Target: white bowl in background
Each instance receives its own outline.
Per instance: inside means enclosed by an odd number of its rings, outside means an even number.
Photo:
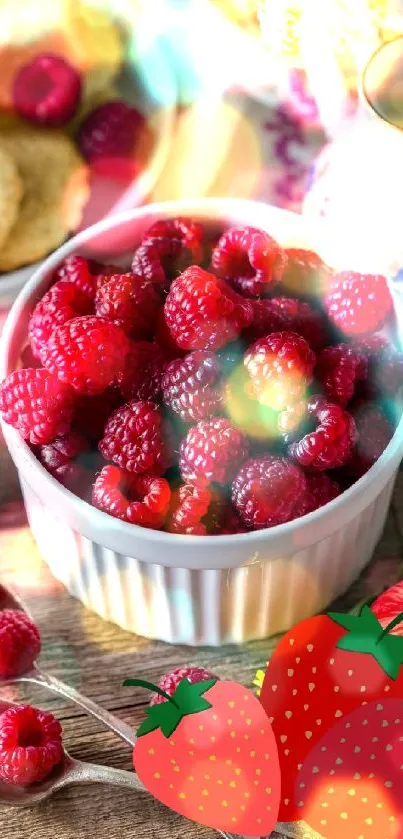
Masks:
[[[76,598],[104,618],[138,634],[171,642],[193,645],[215,645],[261,638],[284,631],[296,622],[323,609],[332,599],[344,592],[369,561],[385,523],[396,474],[403,452],[403,423],[402,419],[389,446],[368,473],[340,497],[309,515],[283,525],[246,534],[204,537],[175,535],[134,526],[108,516],[70,493],[46,472],[14,429],[2,423],[3,434],[19,475],[32,533],[52,572]],[[50,271],[67,255],[78,251],[93,258],[113,260],[117,254],[130,254],[150,225],[158,219],[183,215],[225,224],[246,224],[264,228],[284,245],[322,249],[325,232],[300,216],[259,203],[229,199],[206,199],[195,202],[176,202],[150,205],[104,221],[69,241],[43,263],[20,294],[9,315],[0,343],[0,380],[15,368],[26,337],[29,317],[37,298],[48,288]],[[402,302],[395,301],[400,330],[403,316]]]

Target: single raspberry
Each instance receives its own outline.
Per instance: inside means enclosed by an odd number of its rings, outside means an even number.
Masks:
[[[0,716],[0,779],[8,783],[25,786],[42,781],[51,774],[52,770],[63,761],[62,729],[60,724],[53,715],[27,705],[17,705],[7,708]]]
[[[161,300],[151,283],[145,282],[134,274],[129,273],[123,274],[114,274],[98,289],[95,300],[95,308],[96,314],[112,321],[128,335],[138,340],[146,339],[152,337],[158,313],[161,307]]]
[[[106,465],[97,477],[93,487],[92,500],[94,506],[110,515],[132,524],[155,529],[161,529],[169,507],[171,492],[168,480],[152,475],[137,475],[121,470],[116,466]]]
[[[144,133],[145,125],[145,118],[138,110],[119,100],[102,103],[86,116],[79,129],[77,141],[82,155],[100,175],[125,179],[129,176],[134,176],[138,173],[139,165],[137,158],[141,139]]]
[[[357,427],[358,437],[352,456],[345,465],[343,470],[346,475],[357,478],[365,474],[379,458],[393,437],[394,429],[379,406],[374,402],[366,402],[359,400],[351,406],[351,410]]]
[[[226,231],[221,237],[212,254],[212,266],[219,277],[229,280],[236,289],[247,296],[262,296],[270,292],[279,281],[286,265],[287,260],[283,250],[275,240],[265,232],[252,227],[233,227]]]
[[[327,292],[331,278],[331,273],[330,269],[315,252],[308,250],[297,248],[288,248],[284,250],[287,257],[287,263],[281,278],[281,286],[287,294],[292,294],[298,296],[320,296]]]
[[[154,340],[160,346],[164,353],[164,357],[168,361],[171,359],[182,358],[186,355],[187,351],[179,347],[175,340],[173,338],[165,319],[164,309],[162,308],[159,313],[157,319]]]
[[[41,352],[47,344],[52,333],[58,327],[78,316],[91,314],[93,308],[93,304],[90,298],[76,286],[66,281],[59,281],[45,294],[37,304],[31,317],[29,325],[29,336],[33,352],[37,358],[41,359]]]
[[[163,420],[162,414],[157,405],[149,401],[134,401],[117,409],[110,417],[105,427],[104,437],[99,444],[99,450],[106,460],[111,460],[123,469],[138,474],[143,473],[162,475],[171,464],[171,458],[169,448],[169,427]]]
[[[280,307],[276,303],[276,299],[271,299],[266,298],[262,299],[251,300],[253,315],[253,319],[251,325],[245,332],[245,337],[248,341],[253,342],[274,332],[279,332],[288,330],[289,326],[289,320],[286,314],[283,314]]]
[[[344,333],[349,336],[361,335],[379,330],[388,320],[393,313],[393,301],[385,277],[381,275],[370,275],[353,272],[342,272],[335,276],[331,285],[329,293],[325,300],[325,308],[330,319],[335,326]]]
[[[215,354],[208,351],[197,350],[183,358],[171,361],[166,367],[162,381],[163,400],[167,406],[185,422],[195,422],[210,417],[216,413],[222,400],[221,377],[220,361]]]
[[[192,263],[197,265],[201,262],[203,254],[202,244],[204,233],[204,228],[202,224],[189,219],[178,217],[179,218],[161,220],[154,223],[143,238],[143,243],[149,240],[165,238],[180,240],[193,254]]]
[[[240,335],[241,331],[251,323],[253,315],[251,303],[234,292],[227,284],[197,266],[192,266],[173,282],[164,305],[165,318],[174,339],[183,349],[217,349],[234,340]]]
[[[305,339],[295,333],[286,331],[272,334],[260,339],[250,346],[245,356],[244,363],[249,375],[257,399],[262,403],[275,410],[281,410],[294,402],[299,401],[304,395],[307,387],[311,381],[316,358]]]
[[[318,355],[315,375],[329,400],[334,401],[344,406],[351,400],[355,392],[357,382],[365,380],[368,375],[368,364],[366,356],[352,345],[343,344],[327,347]]]
[[[93,316],[83,316],[71,320],[53,332],[42,354],[42,360],[47,370],[56,374],[60,380],[69,384],[79,393],[90,395],[100,393],[115,382],[123,366],[130,345],[125,333],[118,326],[104,318]]]
[[[314,352],[318,352],[329,343],[329,335],[321,313],[314,309],[309,303],[295,299],[284,297],[276,297],[271,300],[272,305],[279,308],[287,324],[285,328],[288,331],[294,332],[304,338]]]
[[[308,493],[304,503],[304,514],[308,514],[330,502],[341,494],[341,489],[338,483],[325,472],[317,474],[306,474],[306,478],[308,487]]]
[[[73,423],[74,429],[89,440],[98,441],[102,438],[104,432],[105,424],[114,410],[122,404],[122,399],[118,389],[114,387],[109,387],[103,393],[91,396],[82,395],[78,395],[76,402]]]
[[[89,447],[88,442],[83,436],[75,432],[70,432],[66,437],[57,439],[53,443],[43,446],[36,452],[38,459],[47,471],[64,486],[71,491],[81,496],[85,495],[90,479],[90,472],[81,463],[73,462],[75,458],[87,451]]]
[[[204,536],[209,533],[209,525],[207,521],[208,515],[210,508],[214,501],[214,494],[210,488],[206,487],[199,487],[188,484],[183,484],[173,496],[168,526],[168,530],[173,533],[199,535]]]
[[[239,466],[248,455],[248,444],[245,436],[226,419],[221,416],[213,419],[200,421],[196,426],[190,428],[180,447],[179,462],[182,477],[185,482],[192,483],[202,486],[212,482],[223,485],[228,484],[232,479]]]
[[[286,458],[269,455],[261,457],[250,459],[241,467],[232,484],[232,502],[241,519],[248,528],[259,529],[271,527],[285,523],[300,515],[301,499],[307,496],[308,491],[306,479],[302,470]]]
[[[21,675],[31,670],[41,650],[40,634],[36,626],[26,613],[18,610],[6,609],[0,612],[0,675],[3,679]]]
[[[73,254],[65,258],[60,264],[53,274],[53,280],[58,281],[62,280],[74,285],[82,292],[93,300],[95,296],[97,288],[97,282],[96,277],[91,269],[91,263],[85,258],[77,254]]]
[[[161,291],[167,291],[173,279],[193,263],[193,254],[190,248],[180,239],[166,236],[152,239],[145,239],[135,253],[132,262],[132,271],[148,282],[152,283]]]
[[[160,347],[156,344],[145,341],[139,341],[132,344],[126,358],[122,369],[117,378],[120,391],[125,401],[135,400],[154,401],[160,401],[162,393],[161,389],[164,369],[165,365],[164,356]]]
[[[172,697],[179,683],[185,678],[192,684],[199,682],[219,678],[204,668],[193,665],[185,667],[180,667],[171,671],[163,676],[158,683],[158,687]],[[166,701],[165,698],[157,694],[153,694],[150,700],[150,705],[158,704]]]
[[[24,439],[34,445],[40,445],[48,443],[68,433],[73,415],[75,395],[71,387],[58,379],[46,370],[28,368],[11,373],[0,385],[0,411],[5,422],[16,428]]]
[[[74,67],[63,58],[52,54],[42,54],[34,57],[18,71],[13,83],[13,101],[15,109],[19,115],[33,122],[45,125],[60,126],[68,122],[73,116],[77,109],[80,102],[82,86],[81,77]]]
[[[288,451],[291,458],[310,471],[324,471],[342,466],[350,459],[357,437],[357,431],[353,416],[339,405],[332,403],[321,397],[312,397],[307,403],[307,414],[309,419],[316,424],[316,428],[289,446]]]

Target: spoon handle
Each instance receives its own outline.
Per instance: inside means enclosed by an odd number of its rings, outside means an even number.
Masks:
[[[74,688],[62,682],[56,678],[35,668],[35,670],[25,676],[28,681],[33,681],[48,688],[54,692],[73,702],[95,718],[103,725],[114,732],[118,736],[132,747],[133,747],[136,741],[135,733],[131,727],[97,704],[87,697],[81,694]]]
[[[75,761],[72,769],[68,777],[68,783],[102,783],[143,792],[146,791],[136,774],[128,771],[100,765],[87,763],[79,761]]]

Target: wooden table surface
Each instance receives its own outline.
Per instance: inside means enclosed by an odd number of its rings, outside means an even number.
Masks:
[[[260,641],[237,647],[192,649],[167,645],[131,635],[100,619],[75,600],[51,577],[34,544],[25,520],[15,472],[6,452],[0,445],[0,580],[17,587],[40,627],[43,645],[40,661],[42,668],[73,685],[136,728],[142,719],[142,709],[149,696],[143,691],[122,687],[123,678],[136,676],[154,682],[167,670],[190,661],[208,666],[221,677],[233,678],[251,687],[256,669],[265,664],[274,642]],[[94,785],[68,788],[33,810],[1,808],[0,813],[0,836],[5,839],[87,839],[174,839],[183,835],[188,839],[212,838],[217,834],[180,818],[146,795]],[[73,756],[85,760],[128,769],[132,768],[130,748],[72,705],[34,686],[27,685],[0,689],[1,696],[34,704],[52,711],[63,725],[66,746]],[[349,608],[362,597],[379,591],[399,578],[403,543],[403,473],[398,478],[394,499],[384,535],[368,570],[341,602],[342,607]]]

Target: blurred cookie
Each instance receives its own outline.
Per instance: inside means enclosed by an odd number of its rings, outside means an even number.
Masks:
[[[19,211],[20,203],[23,192],[23,184],[12,156],[0,145],[0,248],[7,239],[9,233],[16,221]]]
[[[69,233],[75,229],[80,222],[83,209],[89,195],[88,172],[72,141],[60,131],[22,126],[0,130],[0,144],[12,158],[22,180],[24,191],[17,218],[0,250],[0,271],[9,271],[41,259],[61,244]]]

